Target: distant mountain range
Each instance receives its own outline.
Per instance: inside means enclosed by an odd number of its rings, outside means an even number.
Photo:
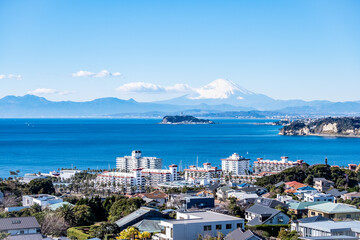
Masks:
[[[234,83],[228,80],[218,79],[203,87],[198,89],[192,93],[179,97],[164,101],[154,102],[138,102],[132,99],[128,100],[124,100],[116,98],[101,98],[90,101],[81,102],[65,101],[56,102],[47,100],[45,98],[32,95],[18,96],[6,96],[0,100],[0,117],[104,117],[108,116],[113,117],[139,116],[140,117],[153,116],[157,117],[182,112],[197,116],[226,117],[250,117],[283,116],[287,115],[298,116],[331,115],[360,115],[360,101],[348,102],[314,101],[292,100],[277,100],[262,94],[256,94],[240,87]]]

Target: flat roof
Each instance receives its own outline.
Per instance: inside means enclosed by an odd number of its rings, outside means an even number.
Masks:
[[[360,233],[360,221],[321,221],[321,222],[301,223],[300,224],[301,227],[305,227],[315,229],[321,230],[327,232],[334,232],[339,231],[345,229],[350,229],[355,232]]]
[[[209,211],[195,211],[191,212],[178,212],[181,214],[185,214],[189,215],[194,218],[189,219],[185,219],[167,220],[161,222],[167,222],[173,224],[177,224],[192,223],[211,222],[232,221],[240,220],[244,220],[243,218],[239,218],[232,216],[220,213]]]

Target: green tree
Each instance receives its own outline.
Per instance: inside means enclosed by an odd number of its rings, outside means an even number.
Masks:
[[[78,226],[87,226],[93,224],[95,220],[95,218],[92,212],[91,213],[91,208],[85,205],[75,205],[73,209],[74,215],[74,219],[77,227]]]
[[[102,239],[106,238],[105,237],[105,235],[112,234],[118,234],[120,231],[120,229],[117,224],[113,223],[111,223],[105,222],[107,223],[103,223],[99,226],[97,226],[93,225],[90,230],[90,233],[92,237],[96,237]]]
[[[137,198],[122,198],[116,201],[111,207],[109,211],[109,220],[113,222],[133,212],[138,209],[141,205],[145,203],[141,198],[135,197]]]
[[[55,189],[51,180],[49,179],[33,179],[35,180],[31,180],[28,185],[28,191],[32,194],[51,194],[55,193]]]
[[[279,231],[278,238],[280,238],[282,240],[295,240],[299,239],[299,234],[295,231],[290,231],[283,228]]]

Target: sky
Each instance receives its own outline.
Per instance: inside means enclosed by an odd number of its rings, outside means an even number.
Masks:
[[[57,101],[64,100],[84,101],[102,97],[134,98],[139,101],[152,101],[170,98],[186,94],[188,89],[199,88],[217,79],[227,79],[255,93],[261,93],[277,99],[291,99],[345,101],[360,100],[360,0],[316,0],[290,1],[286,0],[186,1],[113,1],[27,0],[0,0],[0,96],[33,94]]]

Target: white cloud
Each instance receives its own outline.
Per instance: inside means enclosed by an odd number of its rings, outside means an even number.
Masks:
[[[36,95],[40,95],[55,94],[60,95],[62,96],[72,94],[76,92],[72,91],[59,91],[55,89],[45,88],[39,88],[37,89],[36,89],[32,91],[28,91],[27,93],[29,94]]]
[[[77,72],[72,74],[73,77],[91,77],[95,75],[95,73],[87,71],[83,71],[81,70]]]
[[[100,72],[96,73],[93,72],[80,70],[80,71],[77,72],[72,74],[73,77],[94,77],[98,78],[109,77],[117,77],[121,76],[121,74],[120,72],[116,72],[112,73],[107,70],[101,70]]]
[[[22,80],[22,76],[18,74],[12,74],[4,75],[6,74],[1,74],[0,77],[0,79],[9,79]]]
[[[176,84],[172,86],[164,86],[150,83],[142,82],[133,82],[131,83],[127,83],[117,88],[117,91],[123,92],[142,93],[152,93],[173,92],[188,92],[192,90],[190,86],[186,84]]]

